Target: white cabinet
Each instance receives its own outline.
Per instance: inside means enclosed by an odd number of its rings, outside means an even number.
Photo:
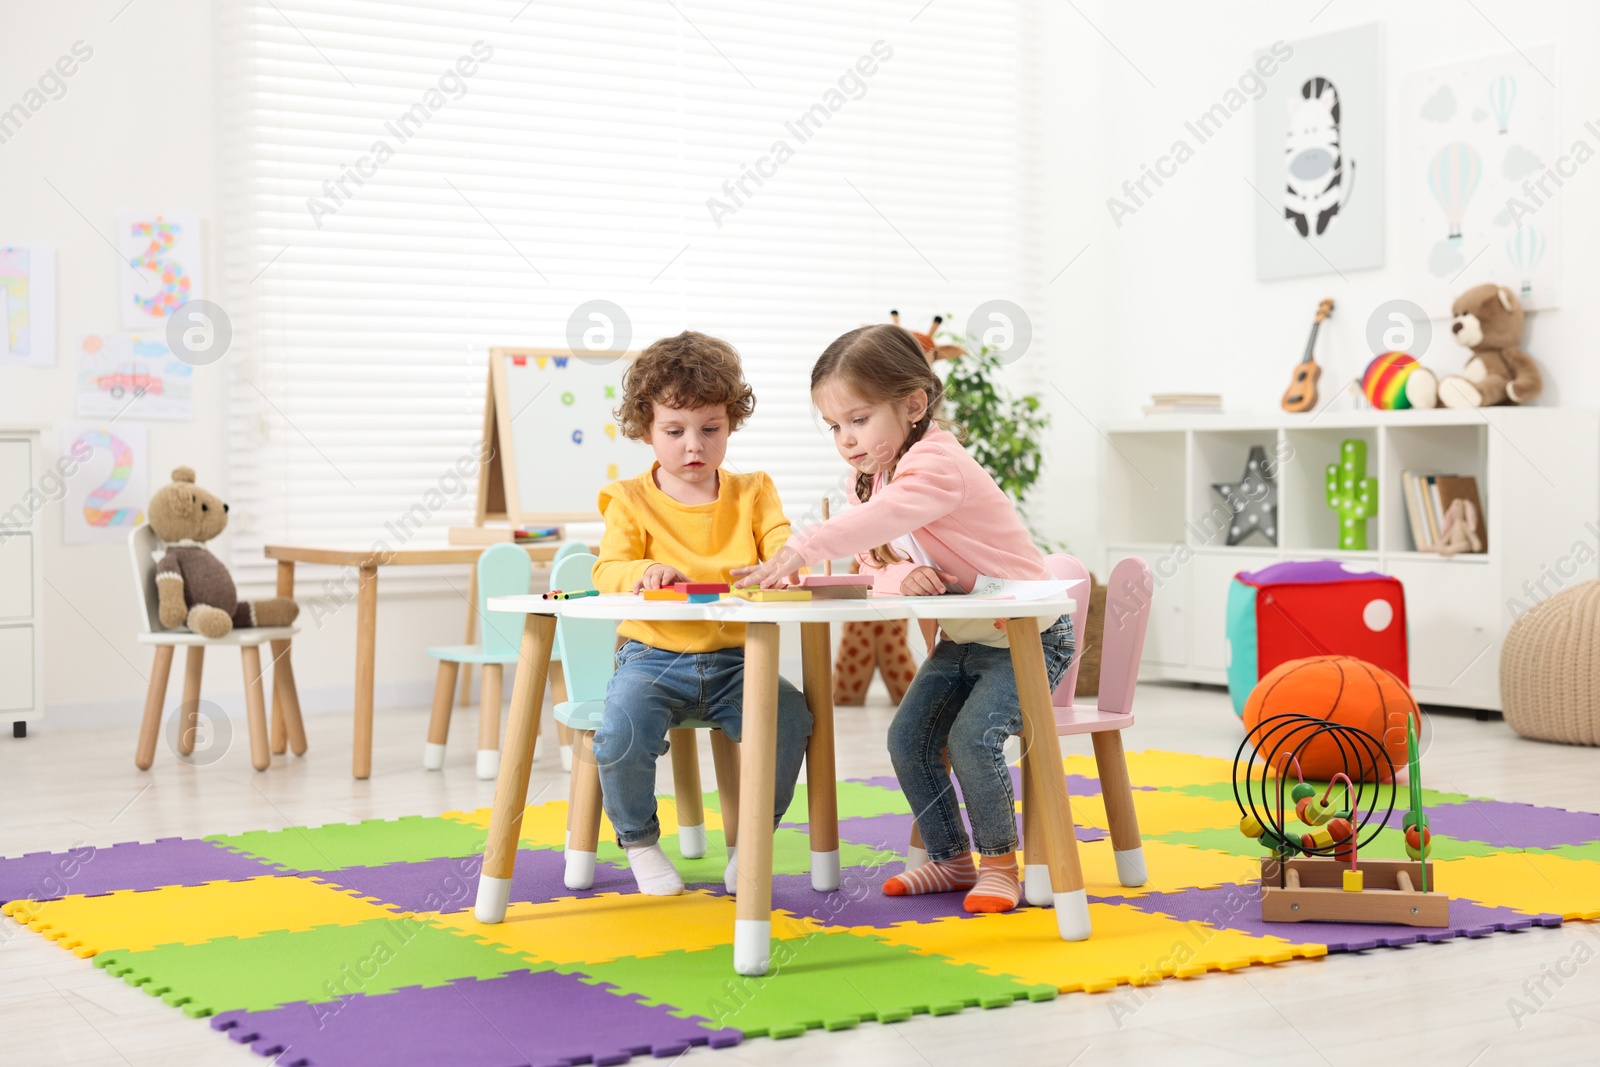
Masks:
[[[1563,588],[1600,577],[1600,412],[1553,408],[1494,408],[1481,411],[1360,411],[1303,415],[1154,417],[1106,427],[1102,469],[1107,553],[1103,574],[1121,556],[1142,555],[1155,571],[1157,590],[1142,666],[1145,677],[1224,684],[1228,655],[1225,630],[1228,589],[1234,574],[1291,559],[1335,559],[1392,574],[1404,584],[1408,619],[1410,683],[1420,702],[1498,710],[1500,645],[1517,614]],[[1415,550],[1405,507],[1402,471],[1471,475],[1477,480],[1486,520],[1488,552],[1449,559]],[[1366,473],[1378,480],[1379,515],[1368,522],[1365,549],[1340,549],[1336,516],[1325,504],[1325,471],[1347,438],[1366,443]],[[1254,536],[1237,546],[1226,545],[1229,508],[1212,488],[1215,483],[1238,483],[1253,446],[1265,449],[1278,493],[1276,545]]]
[[[42,498],[35,493],[37,473],[41,460],[39,431],[0,428],[0,723],[11,721],[13,736],[24,736],[27,722],[39,719],[42,713],[41,677],[42,673],[42,586],[40,517]]]

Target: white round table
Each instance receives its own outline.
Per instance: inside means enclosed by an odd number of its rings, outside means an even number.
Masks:
[[[498,924],[506,915],[517,850],[517,828],[524,808],[557,616],[624,621],[718,621],[746,623],[740,782],[738,884],[734,947],[735,971],[745,975],[765,975],[770,963],[772,850],[780,623],[801,623],[804,692],[815,722],[806,757],[813,888],[826,893],[839,888],[839,863],[833,728],[831,624],[835,622],[989,618],[1006,620],[1025,731],[1033,742],[1026,746],[1023,769],[1038,803],[1043,842],[1027,841],[1032,865],[1041,846],[1047,857],[1058,929],[1064,940],[1082,940],[1090,935],[1090,922],[1037,619],[1072,613],[1076,603],[1067,596],[1027,601],[951,596],[752,602],[733,597],[701,604],[650,600],[632,594],[610,594],[569,600],[547,600],[537,594],[489,598],[488,610],[527,615],[475,908],[478,921]]]

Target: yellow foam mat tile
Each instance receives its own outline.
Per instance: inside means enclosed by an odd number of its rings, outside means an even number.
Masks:
[[[542,803],[525,807],[522,823],[519,829],[519,842],[524,847],[561,850],[565,847],[569,803],[562,800]],[[676,806],[670,799],[658,798],[658,819],[663,837],[677,834],[680,828]],[[492,809],[487,807],[468,812],[458,811],[445,812],[441,817],[487,831]],[[706,808],[703,813],[706,829],[721,831],[724,827],[720,812]],[[615,841],[615,832],[608,819],[602,813],[599,841]]]
[[[1203,829],[1236,829],[1241,819],[1236,804],[1181,793],[1133,790],[1134,805],[1141,835],[1147,837],[1170,833]],[[1071,809],[1075,823],[1104,830],[1109,828],[1102,796],[1096,795],[1070,796]]]
[[[151,891],[124,890],[96,896],[74,896],[30,905],[29,927],[85,958],[110,950],[140,951],[170,944],[198,944],[219,937],[245,938],[273,931],[302,931],[321,926],[347,926],[375,919],[392,919],[403,912],[391,905],[379,903],[304,877],[263,877],[244,881],[218,881],[191,887],[177,886]]]
[[[904,924],[885,929],[861,928],[852,931],[913,949],[921,954],[944,956],[957,963],[973,964],[989,974],[1011,976],[1025,983],[1054,984],[1060,992],[1101,992],[1124,984],[1141,985],[1168,977],[1195,977],[1205,973],[1326,955],[1325,945],[1295,945],[1275,937],[1262,937],[1144,912],[1130,905],[1090,904],[1092,936],[1086,941],[1067,942],[1060,939],[1054,910],[1028,907],[1001,914]]]
[[[1149,877],[1141,887],[1123,887],[1118,878],[1112,844],[1109,838],[1098,842],[1080,842],[1078,847],[1088,895],[1092,897],[1136,897],[1151,893],[1168,893],[1197,888],[1213,888],[1230,884],[1247,884],[1260,878],[1259,860],[1253,857],[1239,856],[1147,839],[1142,843]],[[1024,847],[1022,863],[1028,862]]]
[[[1509,907],[1525,913],[1555,913],[1567,920],[1600,920],[1600,865],[1539,852],[1520,852],[1434,862],[1433,869],[1437,888],[1453,898],[1464,898],[1484,905]]]
[[[481,924],[470,911],[444,914],[417,914],[436,925],[531,960],[561,965],[606,963],[625,957],[654,957],[676,950],[690,951],[732,945],[736,905],[734,898],[690,889],[680,896],[668,897],[607,893],[584,899],[567,898],[541,903],[518,902],[510,905],[505,920],[498,924]],[[804,937],[827,928],[814,920],[773,913],[773,937],[785,940]]]

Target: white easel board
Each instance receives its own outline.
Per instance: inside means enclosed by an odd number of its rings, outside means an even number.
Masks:
[[[497,347],[490,350],[490,377],[483,438],[491,447],[480,468],[478,522],[507,521],[512,525],[597,520],[596,500],[599,490],[612,481],[648,471],[654,455],[648,444],[623,438],[612,414],[622,401],[622,377],[637,352],[589,352],[578,355],[564,349]]]

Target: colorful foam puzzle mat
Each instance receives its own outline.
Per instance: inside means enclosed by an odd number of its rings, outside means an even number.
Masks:
[[[621,852],[604,841],[592,889],[575,893],[562,886],[564,800],[526,809],[506,922],[484,926],[472,914],[489,810],[134,843],[0,859],[0,912],[72,952],[284,1067],[620,1064],[636,1056],[676,1057],[689,1050],[979,1009],[1288,961],[1600,919],[1600,816],[1427,790],[1438,887],[1450,897],[1450,926],[1436,930],[1363,923],[1263,923],[1255,877],[1260,850],[1238,832],[1228,759],[1139,751],[1128,756],[1150,878],[1141,888],[1119,885],[1093,762],[1076,754],[1064,760],[1095,932],[1087,942],[1062,943],[1047,909],[969,916],[958,894],[887,898],[881,883],[902,869],[912,816],[892,776],[840,782],[841,886],[830,894],[811,890],[804,787],[778,830],[773,895],[773,969],[765,978],[740,978],[732,968],[733,898],[722,888],[723,844],[715,794],[707,795],[708,856],[693,862],[678,857],[671,799],[662,802],[663,840],[689,885],[681,898],[638,895]]]

